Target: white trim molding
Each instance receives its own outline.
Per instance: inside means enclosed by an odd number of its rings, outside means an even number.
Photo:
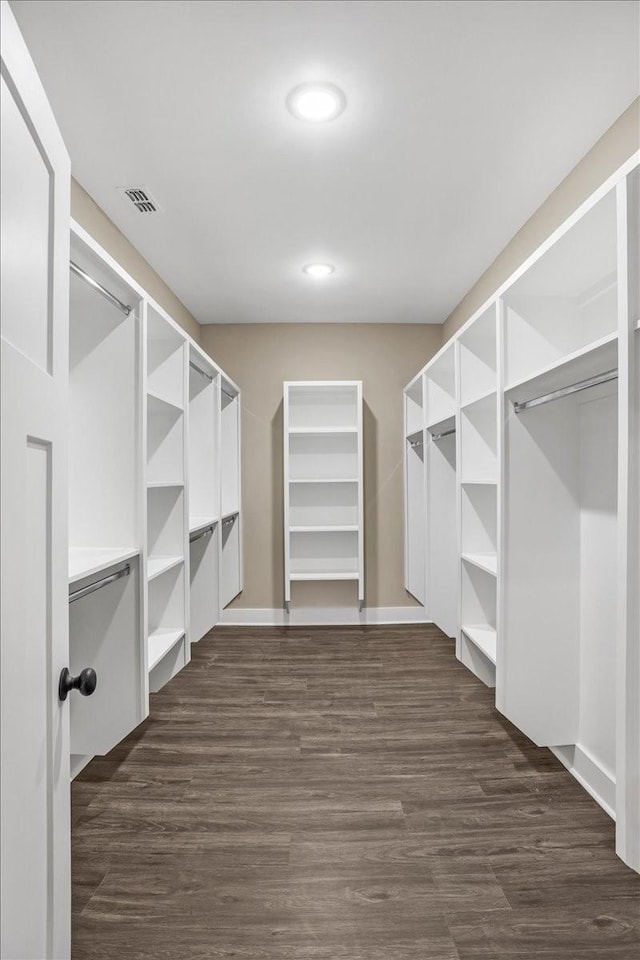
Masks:
[[[550,747],[551,751],[582,786],[614,821],[616,820],[616,784],[615,777],[585,748],[577,744]]]
[[[365,607],[360,613],[356,607],[308,607],[292,608],[288,614],[284,609],[274,608],[248,608],[234,607],[221,611],[220,625],[247,626],[313,626],[332,625],[337,626],[360,625],[377,625],[431,623],[422,607],[416,605],[399,607]]]

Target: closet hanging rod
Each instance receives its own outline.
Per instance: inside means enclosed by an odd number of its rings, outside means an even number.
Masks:
[[[190,360],[188,365],[202,376],[211,382],[214,380],[214,377],[205,371],[195,363]]]
[[[190,536],[190,542],[191,544],[206,536],[213,534],[214,524],[211,525],[196,533]]]
[[[70,270],[103,296],[107,300],[127,317],[132,313],[133,307],[125,304],[118,298],[102,285],[88,274],[74,262],[70,260]]]
[[[437,434],[433,434],[431,437],[432,441],[438,441],[442,439],[455,434],[457,429],[454,427],[450,429]]]
[[[527,401],[519,402],[514,402],[514,412],[518,414],[526,410],[573,394],[601,384],[609,382],[618,378],[618,372],[616,368],[598,375],[583,380]]]
[[[222,526],[225,527],[233,524],[235,521],[238,515],[237,513],[233,514],[233,515],[226,517],[222,520]]]
[[[419,439],[417,440],[409,440],[409,445],[411,449],[421,446],[423,446],[423,439]]]
[[[98,580],[69,594],[68,601],[70,603],[85,597],[109,584],[129,575],[130,573],[130,566],[128,563],[126,566],[112,574]]]

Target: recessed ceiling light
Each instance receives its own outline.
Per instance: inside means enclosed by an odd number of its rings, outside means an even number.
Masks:
[[[293,89],[287,97],[287,106],[291,113],[299,119],[311,122],[324,122],[334,119],[344,111],[346,104],[346,98],[342,90],[333,84],[325,83],[304,83]]]
[[[303,267],[303,272],[315,279],[320,279],[325,278],[333,273],[335,269],[333,265],[326,263],[311,263],[313,264],[308,264]]]

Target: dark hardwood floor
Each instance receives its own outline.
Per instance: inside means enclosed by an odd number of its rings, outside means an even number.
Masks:
[[[538,749],[493,709],[493,694],[455,661],[453,644],[434,627],[397,627],[300,629],[218,628],[193,648],[193,662],[152,699],[151,716],[107,757],[95,759],[73,784],[73,960],[507,960],[637,960],[640,955],[640,878],[614,856],[614,824],[547,751]]]

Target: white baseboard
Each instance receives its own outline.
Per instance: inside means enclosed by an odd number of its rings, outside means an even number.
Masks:
[[[578,744],[572,745],[550,747],[551,751],[612,819],[616,820],[615,803],[616,786],[615,779],[588,750]]]
[[[314,608],[292,608],[290,613],[278,608],[234,608],[222,610],[220,624],[238,626],[297,626],[401,624],[422,624],[431,622],[422,608],[407,606],[405,607],[390,607],[364,608],[360,613],[356,607]]]

